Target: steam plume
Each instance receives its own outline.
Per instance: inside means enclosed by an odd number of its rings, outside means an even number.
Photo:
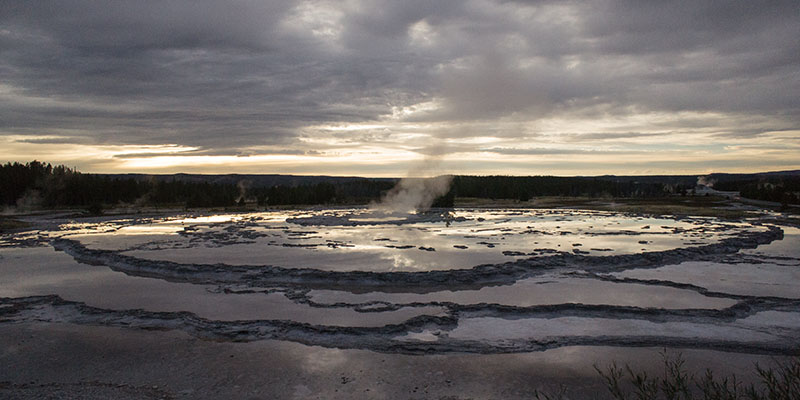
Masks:
[[[248,180],[244,179],[246,180],[239,180],[237,183],[237,187],[239,191],[239,195],[236,201],[240,201],[244,199],[246,200],[246,196],[249,189],[252,185],[252,180]]]
[[[697,185],[703,185],[712,189],[717,180],[711,178],[708,176],[699,176],[697,180]]]
[[[441,175],[432,177],[441,161],[438,155],[444,151],[438,147],[433,155],[429,156],[418,165],[414,166],[409,172],[407,177],[400,180],[393,189],[388,192],[379,204],[372,204],[370,208],[383,213],[411,213],[428,210],[437,198],[444,195],[449,191],[452,181],[452,175]]]

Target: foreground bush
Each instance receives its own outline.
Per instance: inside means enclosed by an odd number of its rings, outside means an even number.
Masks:
[[[771,368],[763,368],[757,363],[754,367],[760,382],[746,385],[739,381],[735,375],[719,378],[709,368],[699,378],[687,372],[684,360],[680,353],[672,357],[665,350],[662,354],[664,366],[663,376],[649,376],[646,372],[633,370],[628,364],[621,368],[614,362],[604,370],[595,365],[595,369],[602,378],[608,391],[606,398],[621,400],[701,400],[800,400],[800,358],[794,358],[787,362],[778,362],[776,366]],[[541,400],[555,400],[568,399],[566,388],[562,387],[560,391],[548,394],[536,391],[534,398]]]

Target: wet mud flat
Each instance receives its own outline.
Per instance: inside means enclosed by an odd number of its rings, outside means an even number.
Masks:
[[[144,374],[132,380],[96,369],[104,349],[101,337],[136,337],[135,342],[164,336],[190,351],[203,352],[202,363],[213,362],[215,356],[202,349],[223,347],[235,357],[245,357],[246,349],[271,348],[295,369],[297,353],[311,359],[337,354],[344,360],[319,370],[306,368],[297,376],[337,378],[339,386],[291,385],[271,382],[279,398],[352,395],[356,386],[365,397],[380,398],[376,382],[383,381],[383,392],[413,398],[470,397],[457,386],[447,363],[469,364],[472,357],[495,361],[498,369],[471,372],[485,378],[512,372],[529,383],[497,382],[492,393],[476,397],[529,397],[535,388],[562,381],[577,385],[581,376],[590,392],[602,382],[590,378],[593,363],[633,361],[646,366],[662,347],[687,353],[699,369],[718,362],[724,373],[798,354],[800,342],[800,230],[774,216],[727,220],[704,217],[673,217],[572,210],[459,209],[412,216],[376,215],[363,208],[208,215],[180,215],[62,222],[0,238],[0,327],[10,335],[3,346],[3,361],[15,362],[29,355],[47,358],[47,353],[31,349],[46,336],[50,354],[70,355],[67,338],[92,337],[96,341],[95,358],[76,368],[87,373],[58,381],[56,371],[34,384],[25,380],[38,374],[35,370],[2,373],[0,392],[29,394],[56,388],[49,384],[82,382],[95,392],[145,397],[188,395],[189,377],[153,385],[157,380]],[[416,366],[403,377],[377,374],[353,386],[355,365],[381,369],[379,362]],[[426,393],[409,385],[418,370],[432,374]],[[170,362],[154,358],[137,358],[121,350],[131,363],[155,363],[167,369]],[[506,360],[523,363],[503,370]],[[529,362],[538,365],[534,371],[520,367]],[[228,387],[246,378],[229,378]],[[24,332],[39,332],[26,342]],[[95,382],[90,377],[103,375],[107,379]],[[123,386],[111,388],[108,382],[120,382]],[[261,391],[252,383],[253,397]]]
[[[209,399],[232,398],[257,399],[469,399],[533,398],[535,391],[557,392],[562,385],[570,388],[571,399],[594,398],[606,390],[588,359],[603,364],[612,359],[631,363],[633,367],[657,374],[662,366],[651,363],[659,357],[660,348],[567,347],[541,352],[502,354],[454,354],[421,356],[308,346],[292,342],[268,340],[242,343],[203,340],[178,331],[157,331],[57,323],[0,324],[0,348],[14,350],[18,355],[2,353],[0,361],[13,361],[14,368],[3,369],[0,397],[11,399],[23,398],[138,399]],[[683,350],[682,354],[691,368],[699,373],[706,367],[747,376],[754,362],[769,363],[763,356],[702,350]]]

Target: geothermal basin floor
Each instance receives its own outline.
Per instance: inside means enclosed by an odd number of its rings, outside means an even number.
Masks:
[[[800,338],[800,230],[777,219],[756,217],[732,221],[712,218],[660,217],[578,210],[454,209],[415,215],[376,215],[365,209],[116,217],[77,220],[31,217],[35,229],[0,237],[0,364],[7,366],[0,373],[0,397],[35,398],[55,393],[101,398],[530,398],[534,391],[569,386],[574,393],[596,393],[604,388],[592,366],[618,361],[656,369],[661,349],[683,353],[692,368],[718,367],[722,373],[744,373],[757,361],[763,364],[798,354]]]

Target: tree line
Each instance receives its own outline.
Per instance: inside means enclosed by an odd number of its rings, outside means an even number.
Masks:
[[[548,176],[454,176],[452,189],[457,197],[468,197],[498,199],[515,199],[526,201],[532,198],[542,196],[581,197],[653,197],[684,193],[688,188],[678,185],[666,185],[662,183],[627,181],[618,181],[608,178],[558,177]]]
[[[169,179],[157,179],[153,177],[111,177],[98,174],[87,174],[62,165],[54,166],[37,161],[23,164],[17,162],[0,165],[0,200],[4,206],[20,206],[30,208],[77,207],[90,207],[96,210],[105,206],[124,204],[143,206],[182,206],[187,208],[206,207],[229,207],[254,203],[260,206],[332,204],[364,204],[377,200],[394,186],[394,181],[372,180],[363,178],[333,183],[324,182],[299,186],[277,185],[269,187],[244,188],[236,184],[186,181],[173,177]]]
[[[295,186],[281,185],[248,189],[246,199],[251,201],[254,197],[259,206],[289,205],[349,204],[364,204],[378,200],[396,184],[392,181],[380,180],[372,180],[364,178],[335,183],[325,182],[313,184]]]
[[[275,185],[268,187],[246,187],[230,183],[191,181],[182,180],[177,177],[159,177],[146,176],[130,177],[83,173],[63,165],[54,166],[37,161],[22,164],[17,162],[0,165],[0,200],[4,206],[49,207],[99,207],[123,204],[142,206],[226,207],[256,203],[258,206],[364,204],[378,200],[395,186],[396,181],[363,178],[299,185]],[[539,196],[584,197],[654,197],[689,194],[694,187],[687,184],[666,183],[645,179],[640,181],[628,179],[542,176],[453,176],[449,192],[433,202],[435,207],[452,207],[455,197],[528,200]],[[715,188],[722,190],[734,190],[749,198],[795,204],[800,203],[800,176],[778,176],[720,182]]]
[[[33,161],[25,164],[17,163],[6,163],[0,167],[0,199],[5,206],[50,207],[96,207],[123,203],[141,205],[184,205],[188,207],[214,207],[234,205],[240,192],[239,188],[235,185],[184,182],[177,180],[167,181],[151,179],[113,178],[96,174],[86,174],[62,165],[54,166],[37,161]]]
[[[800,176],[794,175],[789,175],[785,176],[768,176],[757,178],[726,181],[716,183],[713,188],[718,190],[727,191],[738,191],[742,197],[752,199],[776,202],[784,204],[800,204]]]

